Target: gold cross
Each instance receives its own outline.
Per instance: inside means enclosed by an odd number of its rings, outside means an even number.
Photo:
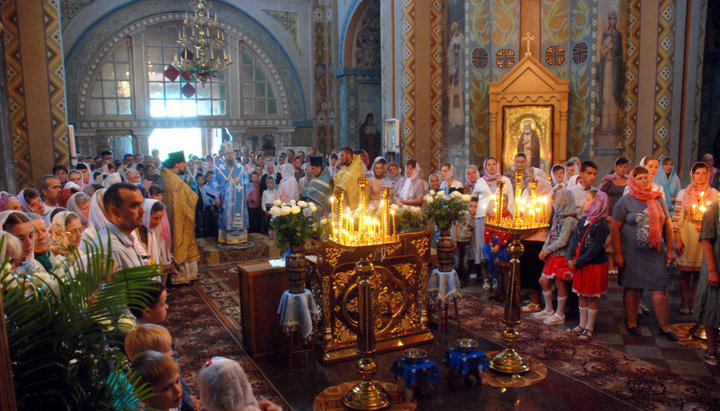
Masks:
[[[529,32],[528,32],[520,39],[527,42],[527,47],[526,54],[531,54],[530,47],[530,42],[536,39],[536,37]]]

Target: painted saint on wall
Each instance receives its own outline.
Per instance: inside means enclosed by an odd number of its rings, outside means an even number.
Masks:
[[[464,43],[464,36],[460,29],[457,21],[451,22],[450,37],[447,53],[448,79],[447,91],[449,100],[448,117],[449,127],[464,127],[464,108],[463,85],[463,75],[464,67],[463,63]]]
[[[623,124],[624,80],[625,74],[623,37],[624,35],[620,27],[617,4],[610,4],[605,8],[604,19],[601,17],[598,28],[601,34],[598,38],[597,94],[597,126],[600,134],[618,136],[622,134]]]
[[[380,150],[380,136],[379,131],[374,122],[374,117],[373,113],[367,113],[365,120],[360,127],[360,146],[368,152],[370,159],[374,158],[381,153]]]

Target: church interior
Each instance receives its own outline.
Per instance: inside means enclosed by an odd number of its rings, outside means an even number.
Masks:
[[[151,380],[144,394],[138,387],[148,369],[123,356],[120,307],[112,305],[73,334],[90,333],[107,316],[106,338],[79,347],[77,353],[99,346],[116,356],[79,370],[71,353],[43,377],[24,351],[57,346],[60,336],[35,328],[20,303],[51,307],[36,296],[62,294],[36,285],[18,294],[23,275],[11,256],[11,245],[1,245],[0,346],[0,409],[111,409],[288,410],[612,409],[617,410],[720,410],[720,373],[717,340],[720,307],[714,253],[719,199],[713,159],[720,156],[720,46],[720,1],[697,0],[0,0],[0,229],[7,233],[11,198],[33,210],[28,191],[40,192],[42,202],[60,169],[91,174],[74,191],[105,189],[96,209],[118,229],[123,207],[114,205],[110,179],[139,187],[145,204],[159,185],[172,232],[172,255],[166,266],[145,250],[163,274],[194,273],[180,282],[168,281],[162,333],[172,335],[172,356],[182,384],[182,405],[149,407],[161,396]],[[585,294],[559,276],[540,290],[550,257],[575,264],[587,235],[604,223],[602,245],[604,290]],[[663,286],[630,286],[628,271],[646,256],[631,254],[623,236],[630,224],[649,224],[644,240],[654,238],[652,201],[660,212],[657,250]],[[575,256],[546,257],[542,243],[554,235],[561,192],[574,199],[581,232]],[[208,389],[208,375],[226,361],[239,365],[245,404],[209,400],[235,389]],[[142,302],[149,291],[122,291],[110,273],[92,289],[77,315],[111,292]],[[628,183],[597,221],[589,218],[604,184],[618,179]],[[664,192],[639,201],[633,190],[654,160]],[[676,225],[684,204],[667,193],[673,186],[700,201],[691,211],[690,235]],[[283,191],[286,179],[296,181],[295,199],[250,197],[257,186],[273,191],[265,176]],[[648,205],[644,223],[634,220],[617,210],[631,201]],[[39,212],[50,232],[50,250],[69,249],[66,262],[76,253],[73,247],[59,247],[52,231],[57,219]],[[168,177],[179,163],[198,168],[193,188],[184,169]],[[114,251],[92,267],[105,270],[108,260],[122,268]],[[556,323],[537,316],[560,303]],[[459,233],[468,213],[472,231],[463,242]],[[121,270],[123,281],[139,281],[140,271]],[[137,181],[131,181],[126,154],[140,171]],[[581,191],[581,201],[569,184],[572,167]],[[401,182],[386,187],[393,164]],[[67,217],[59,237],[73,237]],[[598,177],[583,186],[588,166]],[[285,166],[304,156],[287,178]],[[501,277],[488,282],[488,263]],[[416,202],[408,200],[417,183],[421,188]],[[189,241],[195,253],[175,252]],[[690,247],[698,262],[685,266]],[[60,369],[74,377],[46,377]],[[525,280],[530,269],[537,271],[530,287]],[[387,164],[387,173],[379,176],[374,166]],[[477,191],[483,177],[491,193]],[[528,163],[524,173],[518,166],[518,156]],[[700,168],[706,181],[695,180]]]

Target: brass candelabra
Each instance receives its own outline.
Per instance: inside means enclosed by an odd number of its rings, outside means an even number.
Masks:
[[[505,210],[505,200],[503,196],[504,182],[499,182],[497,191],[498,198],[495,202],[494,214],[488,217],[484,227],[510,235],[512,240],[507,247],[511,258],[510,262],[511,268],[506,281],[504,308],[504,317],[505,329],[502,335],[503,342],[506,348],[494,356],[490,362],[490,369],[507,374],[517,374],[526,372],[530,370],[529,362],[514,349],[520,338],[520,334],[517,329],[521,323],[519,290],[521,264],[519,259],[525,250],[520,240],[531,235],[537,231],[549,227],[548,220],[551,213],[547,209],[548,202],[546,198],[537,198],[535,192],[537,185],[537,181],[531,181],[528,185],[530,192],[530,201],[522,201],[522,186],[523,172],[519,170],[516,174],[516,191],[515,204],[512,217],[502,217]]]

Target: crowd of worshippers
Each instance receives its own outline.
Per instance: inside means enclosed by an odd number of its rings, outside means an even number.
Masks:
[[[327,214],[331,183],[340,184],[341,177],[351,169],[368,178],[368,195],[371,202],[380,200],[381,188],[391,188],[393,204],[420,208],[427,193],[457,191],[471,195],[466,219],[453,225],[451,234],[455,242],[455,267],[462,286],[474,277],[496,299],[502,299],[503,279],[509,265],[508,236],[485,227],[485,220],[495,209],[490,202],[503,195],[504,217],[511,217],[516,191],[515,171],[523,171],[521,196],[530,196],[530,181],[536,181],[536,195],[549,197],[550,226],[523,240],[521,287],[531,293],[523,311],[550,325],[564,324],[567,313],[577,314],[578,324],[566,330],[581,340],[591,340],[599,312],[598,300],[606,293],[611,277],[624,289],[625,325],[630,335],[640,335],[639,314],[651,312],[642,302],[643,290],[650,290],[652,308],[659,324],[659,334],[673,341],[678,339],[669,326],[669,269],[679,270],[680,312],[705,324],[708,337],[707,363],[716,364],[717,330],[720,325],[720,292],[718,274],[720,220],[718,190],[720,176],[709,154],[689,169],[690,183],[683,190],[672,159],[647,156],[632,170],[628,159],[618,157],[610,173],[599,179],[597,164],[576,158],[552,166],[548,177],[542,169],[530,167],[526,154],[517,153],[512,167],[503,174],[498,160],[488,156],[480,167],[468,166],[462,182],[451,163],[443,164],[439,172],[424,176],[421,165],[410,159],[402,166],[378,156],[371,162],[366,152],[345,148],[322,155],[311,148],[307,153],[288,149],[276,155],[223,145],[219,153],[201,158],[173,152],[163,164],[155,150],[151,156],[126,155],[118,162],[109,151],[95,158],[92,164],[80,161],[71,171],[60,165],[34,187],[26,187],[16,195],[5,193],[0,198],[0,227],[8,234],[4,254],[11,258],[12,269],[25,274],[49,269],[76,248],[82,252],[84,240],[111,240],[113,258],[118,269],[156,262],[177,284],[193,280],[199,257],[195,237],[217,236],[218,240],[242,230],[269,233],[270,209],[274,202],[306,199],[317,202],[320,215]],[[502,180],[504,190],[497,192]]]

